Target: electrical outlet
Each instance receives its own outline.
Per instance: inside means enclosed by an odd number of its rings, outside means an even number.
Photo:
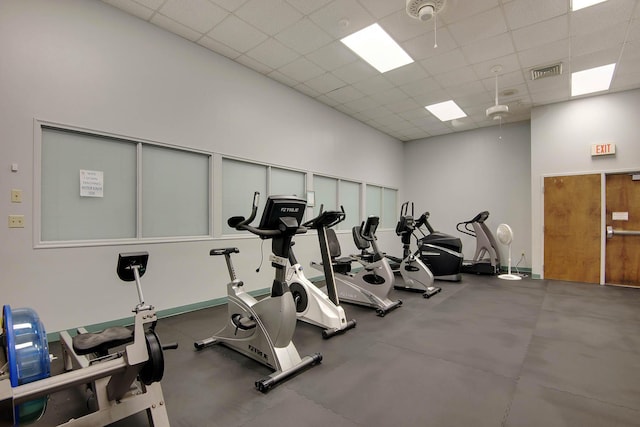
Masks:
[[[14,203],[21,203],[22,201],[22,190],[16,189],[12,189],[11,192],[11,202]]]
[[[9,219],[8,224],[9,222],[9,228],[24,228],[24,215],[9,215]]]

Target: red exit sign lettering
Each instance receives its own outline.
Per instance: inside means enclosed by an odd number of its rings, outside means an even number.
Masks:
[[[593,144],[591,148],[591,155],[594,156],[611,155],[615,154],[616,147],[614,143],[606,143],[604,144]]]

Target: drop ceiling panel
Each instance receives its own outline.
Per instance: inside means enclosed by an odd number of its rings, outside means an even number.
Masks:
[[[434,76],[435,80],[444,88],[454,87],[468,82],[476,81],[477,79],[476,75],[471,66],[467,66],[453,70]]]
[[[610,0],[578,11],[571,15],[571,29],[572,35],[580,35],[604,29],[622,23],[628,23],[629,19],[633,12],[634,8],[637,8],[638,0]]]
[[[407,20],[407,14],[403,9],[393,14],[379,20],[378,23],[397,43],[401,43],[419,36],[422,35],[427,27],[433,28],[433,21],[427,23],[413,19]]]
[[[503,66],[499,81],[500,101],[508,104],[512,113],[506,121],[528,119],[531,106],[570,100],[570,72],[620,60],[609,92],[640,88],[640,0],[612,0],[573,13],[568,10],[569,0],[449,0],[437,16],[438,30],[434,33],[434,20],[422,22],[409,17],[405,11],[405,0],[102,0],[115,7],[231,59],[394,137],[407,140],[495,125],[485,114],[486,108],[494,104],[494,75],[491,70],[496,65]],[[339,39],[375,22],[380,23],[416,61],[412,64],[381,74],[344,46]],[[453,98],[470,117],[443,124],[425,110],[423,106]],[[563,75],[531,81],[529,70],[562,62]]]
[[[361,2],[362,6],[374,17],[378,19],[385,17],[397,11],[398,11],[398,7],[393,1],[385,0],[369,0]]]
[[[159,10],[161,14],[200,33],[206,33],[227,16],[228,12],[220,7],[213,4],[207,0],[167,0]]]
[[[630,41],[635,40],[640,40],[640,19],[637,18],[632,21],[631,22],[629,26],[628,40]],[[637,8],[640,9],[640,7]]]
[[[486,99],[487,91],[482,82],[474,79],[467,82],[447,88],[447,91],[451,98],[455,100],[458,105],[463,105],[466,101],[466,105],[470,105],[470,100]]]
[[[538,23],[523,27],[513,31],[513,38],[515,46],[518,50],[525,50],[551,43],[556,40],[569,37],[569,20],[567,15],[563,15]]]
[[[315,90],[323,94],[325,94],[331,91],[346,85],[346,83],[337,77],[330,73],[326,73],[322,75],[308,80],[305,84]]]
[[[228,11],[232,12],[236,10],[244,4],[247,0],[209,0],[213,3],[223,8]],[[160,3],[164,0],[150,0],[153,1],[160,2]]]
[[[546,45],[518,52],[518,56],[522,67],[526,70],[531,68],[553,64],[557,62],[569,63],[571,49],[570,40],[569,38],[562,40],[553,42]]]
[[[393,84],[381,74],[379,74],[374,76],[358,82],[354,84],[356,88],[364,93],[369,95],[381,92],[392,88]]]
[[[579,71],[607,64],[615,63],[619,58],[621,46],[615,49],[611,49],[603,50],[576,57],[572,57],[572,72]]]
[[[266,41],[247,52],[247,56],[248,56],[270,67],[276,69],[293,61],[298,56],[295,51],[285,46],[278,41],[272,38],[266,39]]]
[[[459,68],[469,65],[468,64],[467,60],[461,49],[456,49],[448,51],[442,51],[442,54],[422,61],[419,63],[432,75],[436,75]]]
[[[341,104],[358,99],[364,97],[364,94],[351,86],[344,86],[328,93],[327,94],[328,97],[332,98]]]
[[[624,41],[627,30],[626,26],[614,26],[592,33],[580,36],[576,36],[572,38],[572,56],[576,57],[603,50],[614,48],[620,50]]]
[[[443,27],[444,28],[438,28],[436,32],[432,30],[428,31],[419,36],[401,43],[402,48],[416,61],[419,61],[441,55],[445,52],[452,50],[458,47],[457,43],[451,36],[447,28]]]
[[[235,12],[239,17],[267,34],[273,36],[279,32],[292,25],[304,16],[283,0],[249,0]]]
[[[386,107],[391,111],[397,114],[402,112],[415,110],[421,107],[416,101],[412,99],[408,99],[404,97],[395,102],[386,104]]]
[[[400,86],[400,89],[408,95],[412,97],[431,93],[437,90],[441,90],[442,89],[434,78],[429,77],[429,78],[422,79],[417,81],[406,84]]]
[[[393,88],[388,90],[378,93],[371,95],[370,96],[371,99],[383,105],[390,103],[394,103],[406,99],[406,94],[398,88]]]
[[[549,0],[537,0],[533,1],[527,0],[514,0],[504,5],[504,10],[509,27],[513,30],[537,23],[568,13],[569,1]]]
[[[378,73],[372,66],[361,60],[350,63],[331,72],[347,84],[353,84],[366,79],[377,75]]]
[[[239,52],[244,53],[265,41],[268,37],[266,34],[237,17],[233,15],[230,15],[208,33],[208,37],[218,41],[231,48]]]
[[[514,53],[509,55],[474,64],[473,68],[478,78],[483,79],[489,77],[493,78],[495,74],[492,70],[495,65],[500,65],[502,68],[501,74],[508,73],[513,71],[520,70],[520,65],[517,54]]]
[[[375,18],[355,0],[335,0],[320,9],[312,13],[309,17],[325,31],[337,39],[342,38],[352,33],[368,26],[376,22]]]
[[[427,78],[429,75],[420,64],[415,62],[390,71],[384,74],[386,79],[387,79],[395,85],[398,86],[425,78]]]
[[[331,71],[358,60],[358,57],[354,54],[340,42],[334,42],[331,44],[323,47],[305,56],[322,68],[327,71]]]
[[[450,0],[446,2],[440,17],[445,24],[449,24],[463,20],[499,6],[499,0],[476,0],[472,1],[464,0]]]
[[[293,79],[292,84],[296,82],[304,82],[325,73],[325,71],[323,70],[314,63],[303,57],[301,57],[293,61],[278,69],[278,71],[292,79]]]
[[[448,29],[453,37],[459,45],[464,46],[477,41],[491,38],[507,31],[507,26],[500,8],[497,7],[449,25]]]
[[[489,39],[477,41],[462,47],[462,51],[466,57],[472,64],[490,60],[511,54],[515,51],[513,44],[511,35],[507,33],[504,33]]]
[[[307,15],[317,10],[327,4],[331,2],[331,0],[287,0],[287,4],[288,3],[295,8],[300,12],[305,15]],[[236,1],[234,0],[227,0],[230,1]]]
[[[293,49],[297,52],[303,55],[310,53],[318,49],[331,43],[333,39],[319,27],[307,18],[304,18],[277,34],[275,38],[285,45]]]

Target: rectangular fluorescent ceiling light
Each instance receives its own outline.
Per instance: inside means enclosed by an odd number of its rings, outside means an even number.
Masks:
[[[430,105],[425,107],[428,111],[434,115],[443,122],[460,118],[468,116],[464,112],[453,100],[443,102],[439,103]]]
[[[413,62],[413,60],[381,27],[376,23],[372,25],[341,39],[341,42],[348,47],[380,72],[383,73]]]
[[[576,11],[584,8],[592,6],[596,4],[603,2],[607,0],[572,0],[571,3],[571,7],[572,11]]]
[[[616,63],[606,65],[572,73],[571,86],[571,96],[577,96],[601,91],[608,90],[610,86]]]

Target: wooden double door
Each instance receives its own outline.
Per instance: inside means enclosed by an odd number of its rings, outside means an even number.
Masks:
[[[611,226],[615,230],[635,231],[640,229],[640,180],[633,180],[639,176],[629,173],[618,173],[544,177],[544,278],[551,279],[595,283],[602,283],[640,287],[640,236],[619,234],[606,238],[606,227]],[[602,217],[603,211],[605,215],[604,226]]]

